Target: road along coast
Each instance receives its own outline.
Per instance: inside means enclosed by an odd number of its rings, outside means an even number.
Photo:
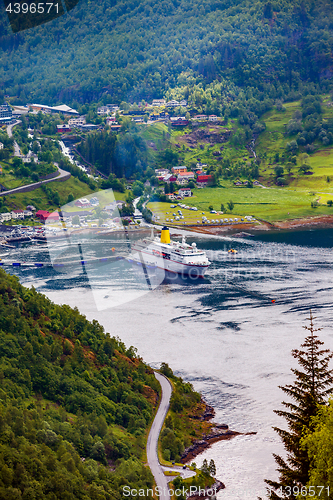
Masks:
[[[167,484],[174,479],[174,477],[166,476],[165,473],[175,472],[184,479],[192,477],[196,475],[195,471],[175,465],[171,466],[161,466],[158,456],[158,442],[163,423],[169,410],[170,400],[172,393],[172,387],[167,377],[155,371],[155,376],[161,386],[161,398],[158,409],[152,424],[148,437],[146,449],[148,464],[154,477],[160,500],[169,500],[173,493]],[[202,436],[202,439],[196,441],[189,447],[185,449],[181,459],[181,463],[185,463],[190,461],[196,456],[212,444],[217,441],[224,439],[229,439],[242,433],[230,430],[226,424],[209,424],[208,432]],[[203,488],[189,487],[185,493],[186,497],[191,499],[202,498],[208,498],[216,495],[219,490],[225,488],[225,484],[215,478],[215,482],[211,487]],[[192,415],[191,418],[205,421],[209,420],[215,416],[214,408],[201,401],[205,408],[201,415]],[[246,433],[249,434],[257,434],[255,433]]]

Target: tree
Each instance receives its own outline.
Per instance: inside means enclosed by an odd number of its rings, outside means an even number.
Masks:
[[[215,463],[213,459],[211,459],[209,463],[209,472],[211,476],[215,476],[216,474],[216,468]]]
[[[269,494],[269,498],[273,500],[285,498],[291,500],[296,500],[296,489],[307,485],[309,478],[310,460],[306,451],[301,446],[301,441],[305,434],[313,429],[313,419],[318,413],[321,405],[326,405],[326,399],[333,391],[333,370],[329,370],[329,363],[333,355],[329,349],[322,349],[323,342],[315,334],[319,329],[314,328],[313,320],[315,319],[310,310],[310,326],[303,327],[310,332],[301,346],[301,350],[295,349],[291,353],[301,367],[291,369],[296,378],[295,382],[291,385],[279,386],[294,402],[282,402],[288,410],[275,410],[276,414],[285,418],[288,426],[288,431],[275,427],[274,428],[281,438],[287,453],[286,461],[280,455],[273,455],[278,465],[277,469],[280,474],[278,481],[265,480],[272,489]]]
[[[223,203],[221,203],[221,211],[224,212],[225,212],[225,208]]]
[[[207,460],[208,459],[204,459],[203,462],[201,469],[202,473],[206,475],[209,475],[209,471],[210,472]]]
[[[74,215],[76,216],[73,216],[72,220],[72,224],[75,225],[80,225],[80,219],[78,215]]]
[[[307,452],[311,461],[309,480],[307,487],[308,495],[305,500],[309,500],[314,497],[313,490],[317,493],[324,487],[323,495],[317,495],[324,500],[328,500],[330,497],[328,492],[333,490],[333,405],[333,401],[331,398],[329,406],[325,406],[321,408],[314,420],[315,427],[314,431],[310,433],[302,440],[301,445]]]
[[[234,207],[234,204],[231,199],[227,204],[228,210],[232,211]]]
[[[284,170],[282,166],[276,166],[274,169],[276,178],[282,177],[284,172]]]

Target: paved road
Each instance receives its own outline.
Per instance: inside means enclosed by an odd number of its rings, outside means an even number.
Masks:
[[[155,480],[157,486],[163,489],[163,490],[158,500],[170,500],[170,497],[168,493],[168,484],[167,479],[159,462],[157,450],[158,440],[161,429],[169,407],[170,399],[172,392],[172,388],[170,383],[167,378],[155,371],[155,376],[159,382],[162,389],[162,396],[160,404],[149,434],[147,442],[147,455],[148,463]]]
[[[13,127],[21,123],[21,120],[16,120],[14,123],[7,126],[7,133],[9,137],[12,137],[12,131]],[[20,156],[20,149],[16,141],[14,141],[14,156]]]
[[[18,187],[11,190],[3,191],[0,193],[0,197],[22,192],[27,188],[30,188],[28,192],[32,191],[39,188],[42,184],[46,184],[51,182],[58,181],[62,179],[68,177],[68,179],[71,175],[70,173],[66,171],[61,169],[58,167],[59,176],[49,179],[48,179],[34,183],[23,186]]]
[[[12,137],[12,131],[13,127],[22,122],[20,121],[22,120],[17,120],[13,123],[8,125],[7,128],[7,133],[9,137]]]

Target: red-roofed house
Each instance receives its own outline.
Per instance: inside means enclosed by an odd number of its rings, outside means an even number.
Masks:
[[[47,211],[43,210],[39,210],[36,214],[36,217],[45,222],[47,219],[50,220],[59,220],[59,216],[58,212],[55,212],[51,213]]]
[[[213,184],[213,182],[214,180],[212,175],[198,175],[197,179],[197,183],[198,187],[202,187]]]
[[[175,182],[177,181],[177,177],[172,175],[168,176],[170,175],[167,176],[163,179],[166,183]]]
[[[57,131],[58,133],[62,133],[71,132],[71,130],[72,130],[70,126],[66,124],[61,124],[63,125],[57,125]]]

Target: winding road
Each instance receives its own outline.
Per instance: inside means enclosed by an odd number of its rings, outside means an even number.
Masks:
[[[168,485],[167,478],[164,474],[164,472],[159,462],[157,448],[159,435],[165,418],[168,411],[172,392],[172,388],[168,379],[155,371],[155,376],[161,386],[162,391],[162,395],[159,407],[150,430],[147,442],[147,458],[150,469],[155,479],[156,485],[163,490],[162,491],[159,497],[160,500],[170,500],[170,496],[168,493]]]
[[[148,464],[155,479],[156,485],[161,493],[159,496],[159,500],[170,500],[170,496],[168,490],[168,481],[174,480],[175,476],[166,477],[163,471],[178,471],[183,478],[195,476],[195,472],[178,466],[168,467],[161,466],[158,457],[158,440],[162,427],[163,423],[168,411],[172,392],[172,387],[168,379],[160,373],[155,372],[155,376],[161,386],[161,399],[160,404],[149,433],[146,447]]]

